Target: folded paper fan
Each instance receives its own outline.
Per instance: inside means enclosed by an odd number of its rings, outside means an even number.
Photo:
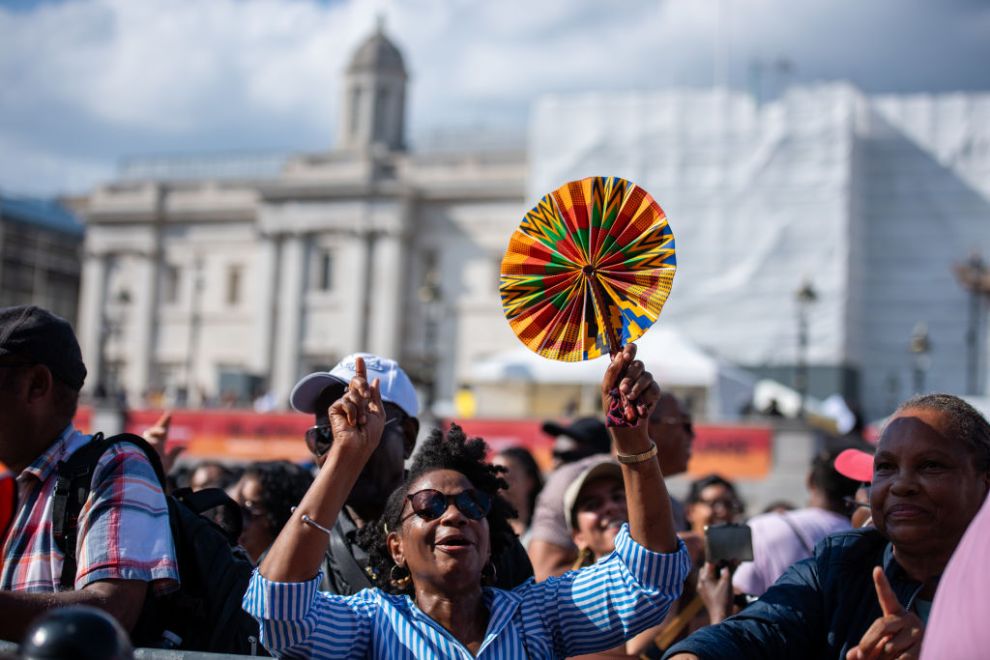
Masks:
[[[663,210],[647,192],[635,184],[618,177],[592,177],[565,184],[540,200],[513,234],[501,266],[500,293],[505,314],[514,332],[527,347],[546,358],[564,361],[581,361],[619,352],[624,344],[636,340],[656,321],[669,294],[676,269],[674,237]]]

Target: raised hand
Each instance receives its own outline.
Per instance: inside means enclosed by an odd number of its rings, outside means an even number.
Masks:
[[[884,660],[888,659],[907,660],[919,657],[924,631],[924,624],[918,616],[908,611],[901,605],[893,591],[881,567],[874,567],[873,575],[876,591],[883,615],[876,619],[860,640],[859,644],[847,653],[846,660]]]
[[[172,411],[165,411],[152,427],[147,428],[141,435],[156,451],[161,459],[163,469],[166,474],[170,472],[179,455],[185,450],[185,446],[177,445],[166,451],[169,430],[172,418]]]
[[[360,450],[368,457],[379,444],[385,426],[385,413],[380,393],[380,383],[378,379],[368,385],[366,366],[363,359],[359,357],[355,361],[355,375],[350,382],[344,395],[330,406],[329,413],[335,445]]]
[[[645,426],[650,413],[660,397],[660,389],[650,373],[646,371],[644,363],[635,359],[637,349],[635,344],[631,343],[624,346],[621,352],[615,355],[605,373],[601,386],[602,403],[608,425],[615,427],[630,427]]]

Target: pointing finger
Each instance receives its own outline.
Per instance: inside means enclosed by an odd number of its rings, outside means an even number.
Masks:
[[[154,426],[161,427],[166,430],[168,429],[171,423],[172,417],[172,412],[166,409],[160,417],[156,422]]]
[[[905,610],[898,600],[889,583],[881,567],[878,566],[873,568],[873,577],[878,598],[884,616],[895,614],[903,614]]]
[[[367,369],[365,361],[362,357],[357,357],[355,360],[355,376],[352,382],[357,381],[355,389],[359,391],[362,396],[369,396],[367,381]]]

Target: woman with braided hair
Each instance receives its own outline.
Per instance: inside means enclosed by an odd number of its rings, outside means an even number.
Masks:
[[[691,562],[674,532],[670,503],[646,423],[660,390],[629,344],[609,365],[602,383],[604,410],[616,385],[628,415],[640,419],[635,425],[611,429],[625,484],[629,522],[617,534],[614,553],[594,565],[539,583],[529,581],[509,592],[491,587],[492,567],[514,536],[508,521],[513,509],[496,491],[506,485],[496,469],[483,461],[487,449],[482,440],[468,440],[459,428],[431,436],[402,486],[388,500],[384,517],[364,539],[370,544],[377,588],[343,596],[318,592],[320,564],[328,543],[329,529],[364,463],[378,444],[385,422],[377,381],[369,385],[362,361],[344,396],[329,408],[334,441],[319,475],[254,575],[244,600],[245,609],[260,620],[262,641],[273,654],[296,657],[399,658],[560,658],[613,648],[623,640],[661,621],[678,594]]]

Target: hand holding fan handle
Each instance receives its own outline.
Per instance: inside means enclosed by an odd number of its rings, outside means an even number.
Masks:
[[[609,346],[609,353],[613,358],[624,349],[610,321],[610,308],[600,282],[593,266],[585,266],[583,271],[588,280],[596,306],[599,312],[600,321],[603,325]],[[640,418],[638,410],[639,404],[639,399],[629,400],[615,385],[610,392],[610,400],[606,414],[606,426],[615,428],[630,427],[636,426]],[[627,370],[623,369],[616,382],[620,383]]]

